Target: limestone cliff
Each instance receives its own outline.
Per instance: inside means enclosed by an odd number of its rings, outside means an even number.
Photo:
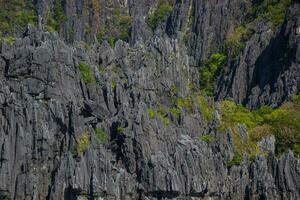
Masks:
[[[87,199],[128,200],[136,199],[145,200],[176,199],[188,200],[205,199],[300,199],[300,162],[298,153],[287,149],[279,155],[275,153],[276,139],[272,134],[262,138],[257,143],[260,153],[242,155],[238,163],[232,164],[238,148],[235,144],[236,136],[245,140],[250,136],[243,124],[237,124],[235,129],[220,129],[221,119],[220,102],[224,99],[231,99],[252,109],[267,105],[276,108],[291,99],[300,89],[299,47],[300,33],[300,4],[293,0],[287,5],[281,22],[272,27],[266,17],[244,22],[250,7],[257,6],[255,2],[243,0],[178,0],[174,1],[142,0],[38,0],[32,2],[36,17],[35,23],[24,26],[20,23],[9,23],[16,27],[14,31],[2,28],[3,37],[0,46],[0,199],[31,200]],[[214,75],[213,97],[202,93],[201,69],[205,67],[213,54],[224,54],[224,61]],[[233,50],[228,47],[228,40],[241,24],[251,31],[243,40],[238,52],[233,55]],[[161,5],[164,10],[163,15],[157,10]],[[297,145],[299,137],[293,140]]]

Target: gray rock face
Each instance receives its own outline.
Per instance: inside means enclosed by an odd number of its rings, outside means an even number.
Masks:
[[[1,104],[0,171],[0,199],[7,199],[164,199],[300,199],[300,161],[290,153],[277,160],[272,151],[266,157],[258,156],[252,162],[246,156],[240,166],[226,167],[228,161],[232,159],[234,150],[231,134],[219,133],[216,129],[218,121],[213,121],[207,129],[200,110],[194,110],[192,114],[183,109],[179,120],[175,117],[171,117],[171,123],[167,125],[156,115],[151,119],[146,111],[149,107],[155,108],[156,103],[170,98],[170,89],[175,84],[182,96],[187,93],[189,80],[193,78],[194,69],[190,68],[187,50],[175,39],[171,39],[165,34],[155,38],[147,45],[140,43],[132,47],[119,40],[113,49],[105,43],[101,45],[96,44],[87,49],[80,46],[70,46],[61,41],[56,34],[51,34],[31,29],[28,37],[16,40],[12,47],[1,42],[1,56],[0,63],[1,75],[0,100]],[[92,84],[85,84],[77,67],[80,62],[88,63],[91,67],[96,82]],[[81,142],[80,138],[85,135],[90,136],[90,144],[80,155],[76,151]],[[104,129],[110,140],[102,142],[96,137],[95,127]],[[198,139],[204,134],[209,134],[214,138],[210,144]],[[264,141],[266,148],[270,147],[270,142]]]
[[[236,101],[244,104],[251,108],[255,108],[261,105],[269,105],[276,107],[287,100],[291,98],[292,95],[299,93],[300,76],[299,57],[299,42],[300,38],[299,31],[300,24],[299,17],[299,4],[296,4],[288,10],[284,24],[274,31],[267,26],[260,24],[255,28],[255,32],[247,42],[245,48],[228,73],[223,75],[220,80],[217,92],[219,99],[226,97],[232,98]]]
[[[227,163],[233,158],[235,149],[231,132],[223,133],[218,131],[218,112],[210,124],[206,123],[200,107],[190,110],[182,108],[179,115],[169,113],[164,116],[156,112],[152,117],[149,111],[158,110],[160,106],[170,107],[174,98],[187,96],[191,92],[190,83],[198,85],[199,80],[198,67],[200,62],[214,52],[218,51],[230,30],[240,23],[240,16],[248,2],[235,0],[211,1],[176,0],[172,14],[153,31],[145,23],[146,16],[156,5],[158,1],[99,1],[105,11],[95,16],[94,7],[89,5],[96,1],[66,1],[65,10],[68,19],[59,33],[50,33],[40,29],[30,28],[25,36],[16,40],[12,46],[0,42],[0,199],[31,200],[76,200],[101,199],[110,200],[156,200],[171,199],[186,200],[209,199],[286,199],[295,200],[300,199],[300,160],[291,151],[277,159],[274,154],[274,137],[267,137],[258,143],[266,154],[257,156],[253,159],[246,155],[240,165],[228,167]],[[298,44],[299,32],[296,5],[287,17],[285,23],[277,33],[263,29],[252,36],[240,58],[228,74],[221,76],[218,88],[218,98],[230,97],[253,108],[265,104],[279,105],[299,90]],[[95,32],[113,12],[109,7],[124,6],[133,18],[130,44],[118,40],[113,48],[106,42],[87,45],[79,41],[95,42],[95,35],[85,33],[84,24],[88,22],[92,24],[91,34]],[[36,5],[40,16],[47,17],[47,10],[53,5],[53,1],[38,1]],[[93,82],[88,84],[79,68],[80,62],[90,66]],[[73,44],[68,44],[70,35],[70,26],[76,34]],[[243,126],[239,126],[240,136],[247,137],[247,132]],[[203,135],[211,135],[212,142],[200,140]],[[261,44],[267,40],[266,46]]]

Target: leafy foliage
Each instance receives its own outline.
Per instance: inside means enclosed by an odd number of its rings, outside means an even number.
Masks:
[[[185,108],[186,109],[191,109],[192,107],[192,100],[190,96],[186,96],[188,97],[180,97],[176,98],[175,103],[176,107],[177,107],[181,109]]]
[[[161,105],[158,106],[157,117],[161,120],[167,125],[171,122],[169,118],[171,116],[175,117],[178,119],[180,117],[182,110],[185,110],[191,113],[195,112],[197,109],[201,110],[202,115],[205,121],[208,122],[212,120],[213,119],[214,111],[213,107],[208,103],[207,98],[203,96],[199,93],[191,93],[185,97],[181,97],[171,98],[171,100],[169,103],[169,107],[167,108]]]
[[[10,36],[6,36],[8,37],[3,37],[3,40],[6,44],[11,45],[14,43],[15,40],[16,39]]]
[[[98,31],[97,38],[100,41],[107,40],[111,47],[114,47],[116,41],[119,39],[123,40],[128,42],[130,37],[130,29],[132,22],[132,17],[126,14],[122,14],[121,10],[120,9],[116,9],[112,18],[108,19],[108,20],[104,28],[103,28]]]
[[[217,75],[217,71],[220,67],[224,65],[226,60],[226,56],[223,54],[222,54],[216,53],[218,54],[213,54],[208,61],[204,62],[204,64],[200,70],[200,86],[202,89],[207,95],[212,96],[214,91],[214,85]]]
[[[174,116],[178,118],[179,118],[181,113],[181,109],[180,109],[176,107],[173,107],[169,109],[169,112]]]
[[[97,137],[99,142],[104,143],[105,143],[109,140],[109,136],[108,135],[104,130],[100,128],[96,128],[95,131]]]
[[[249,12],[246,16],[248,19],[248,21],[259,19],[264,19],[268,22],[270,22],[272,26],[277,26],[283,23],[285,15],[287,9],[291,4],[293,0],[263,0],[259,1],[254,1],[254,3]]]
[[[67,18],[64,11],[64,1],[62,0],[54,0],[54,5],[52,13],[51,17],[50,15],[47,21],[47,27],[48,31],[52,32],[55,31],[59,31],[59,29],[64,22],[67,21]]]
[[[1,1],[0,2],[0,36],[14,35],[17,28],[21,28],[26,26],[28,23],[31,24],[35,24],[37,19],[36,13],[33,5],[33,1],[27,0],[3,0]]]
[[[92,67],[89,65],[85,63],[81,62],[78,67],[79,67],[80,72],[83,80],[86,84],[90,84],[95,82],[95,81],[92,71]]]
[[[213,142],[213,137],[210,135],[203,135],[203,137],[202,135],[200,139],[207,143],[209,143]]]
[[[257,116],[255,112],[252,112],[246,108],[241,105],[239,105],[232,101],[226,100],[225,100],[221,102],[221,113],[222,111],[221,120],[221,127],[220,125],[221,130],[223,130],[229,127],[233,127],[237,124],[243,124],[248,128],[250,129],[256,126],[258,123],[263,121],[263,120],[258,114]]]
[[[120,134],[124,133],[125,129],[123,126],[118,126],[117,129],[118,134]]]
[[[269,107],[263,107],[255,111],[251,111],[242,106],[230,101],[225,101],[221,102],[221,121],[220,130],[224,130],[230,128],[234,133],[238,131],[235,128],[237,124],[244,124],[247,128],[249,132],[249,138],[245,141],[241,139],[238,133],[234,134],[235,145],[238,151],[247,153],[257,151],[258,153],[258,148],[255,143],[260,140],[267,135],[274,134],[276,141],[276,153],[280,154],[284,152],[288,149],[293,150],[296,155],[300,155],[300,95],[296,96],[290,101],[286,103],[277,109],[273,109]]]
[[[169,119],[167,110],[161,105],[160,105],[157,111],[157,115],[159,120],[161,120],[164,124],[166,126],[170,125],[171,123],[170,119]]]
[[[234,29],[234,30],[227,38],[224,44],[223,50],[224,52],[229,58],[234,59],[245,47],[245,43],[248,39],[250,37],[251,33],[250,29],[245,26],[241,25]]]
[[[157,8],[156,9],[153,13],[148,16],[147,21],[148,25],[154,30],[160,22],[166,18],[172,11],[172,6],[169,2],[161,1],[160,1]]]
[[[155,111],[153,109],[149,108],[148,107],[147,111],[150,119],[153,119],[155,116]]]
[[[279,154],[284,152],[288,149],[293,150],[295,154],[300,155],[300,95],[298,95],[278,109],[274,110],[274,111],[264,115],[265,122],[272,127],[272,130],[275,135],[276,139],[276,152]]]
[[[227,167],[230,168],[233,166],[240,165],[242,163],[243,159],[243,155],[239,153],[236,153],[233,158],[232,160],[227,163]]]
[[[118,83],[114,80],[113,79],[111,83],[112,89],[112,90],[116,90],[117,84]]]
[[[208,122],[212,120],[214,115],[214,110],[209,104],[207,100],[204,96],[198,95],[197,97],[196,95],[196,100],[198,105],[201,110],[205,120]]]
[[[254,32],[253,27],[253,22],[261,21],[263,20],[270,24],[273,27],[275,27],[282,24],[284,20],[285,14],[288,8],[291,4],[293,0],[261,0],[257,1],[253,1],[251,7],[246,10],[242,24],[234,29],[234,31],[229,34],[226,40],[223,45],[223,51],[227,58],[234,60],[240,53],[245,47],[245,43]]]
[[[85,133],[83,134],[76,139],[77,140],[76,151],[76,155],[80,155],[82,154],[89,148],[90,144],[90,135],[87,133]]]

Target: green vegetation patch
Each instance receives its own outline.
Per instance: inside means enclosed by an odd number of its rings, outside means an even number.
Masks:
[[[268,113],[263,116],[266,124],[270,125],[275,136],[276,138],[276,153],[280,154],[284,152],[288,149],[293,150],[296,155],[300,155],[300,95],[294,97],[291,101],[286,103],[278,109],[277,109],[272,112]]]
[[[170,117],[172,116],[177,118],[178,119],[180,118],[182,110],[185,110],[189,112],[187,113],[192,113],[196,111],[197,110],[201,110],[202,116],[206,123],[210,122],[213,119],[214,115],[214,109],[208,102],[207,98],[197,93],[191,93],[185,97],[181,97],[171,98],[171,101],[170,101],[168,106],[164,106],[160,104],[157,105],[157,109],[156,110],[150,109],[148,109],[148,114],[150,118],[153,117],[153,119],[156,113],[158,118],[158,119],[162,121],[165,125],[170,125],[171,123]]]
[[[64,11],[64,1],[62,0],[54,0],[54,4],[53,9],[51,13],[48,18],[47,22],[47,26],[48,31],[52,32],[55,31],[59,31],[60,28],[63,23],[67,21],[67,18]]]
[[[228,56],[226,57],[233,59],[237,57],[241,51],[245,48],[245,44],[246,42],[250,37],[252,33],[248,27],[244,25],[242,25],[237,27],[236,27],[232,33],[228,36],[224,44],[223,49],[224,53]]]
[[[203,95],[199,93],[191,93],[191,94],[185,97],[180,97],[173,99],[173,105],[175,106],[168,110],[176,116],[180,114],[182,109],[188,110],[189,112],[193,112],[196,108],[200,109],[203,117],[206,122],[210,122],[213,119],[214,115],[214,108],[210,105],[208,101],[208,97],[206,97]]]
[[[220,54],[218,53],[212,55],[209,60],[205,61],[203,66],[201,67],[200,72],[200,87],[201,87],[203,92],[210,96],[212,96],[214,92],[214,86],[217,76],[217,72],[219,68],[225,65],[226,57],[224,54]]]
[[[235,153],[234,158],[233,156],[232,160],[227,163],[227,167],[230,168],[233,166],[236,166],[241,164],[243,160],[243,155],[239,153]]]
[[[90,140],[90,135],[87,133],[85,133],[83,134],[76,139],[77,143],[76,148],[76,155],[80,155],[84,153],[89,147],[91,143]]]
[[[207,143],[212,143],[214,139],[211,135],[204,135],[200,137],[201,140]]]
[[[155,115],[155,112],[152,108],[148,108],[147,110],[149,118],[152,119],[154,119]]]
[[[9,45],[12,45],[14,43],[15,39],[14,37],[8,36],[6,37],[4,37],[2,38],[5,43]]]
[[[236,151],[242,153],[249,153],[254,152],[259,153],[259,149],[256,143],[266,136],[273,134],[276,139],[276,154],[283,154],[287,149],[291,149],[296,155],[300,155],[300,95],[296,96],[290,101],[282,105],[281,107],[274,109],[265,106],[257,110],[251,111],[246,108],[231,101],[224,100],[220,105],[221,111],[221,121],[220,130],[231,129],[234,133],[233,137]],[[244,124],[247,128],[249,136],[246,140],[241,138],[236,127],[239,124]]]
[[[121,126],[118,126],[117,129],[117,133],[119,134],[123,134],[125,130],[125,127]]]
[[[95,131],[97,138],[100,143],[104,143],[108,142],[109,138],[108,134],[104,130],[100,128],[96,128]]]
[[[109,18],[104,27],[98,31],[97,36],[98,41],[100,41],[107,40],[111,47],[115,47],[115,42],[119,39],[128,42],[130,37],[130,30],[132,23],[133,18],[130,16],[126,14],[122,13],[121,9],[117,8],[114,12],[113,17]]]
[[[114,80],[112,80],[111,84],[112,90],[116,90],[117,84],[118,83]]]
[[[181,109],[187,109],[187,110],[192,108],[193,107],[192,103],[193,105],[193,101],[191,96],[186,96],[188,97],[179,97],[175,99],[175,106]]]
[[[276,27],[280,25],[284,22],[285,15],[289,6],[292,4],[293,0],[260,0],[258,1],[253,1],[251,6],[246,10],[241,25],[237,26],[228,36],[223,45],[222,52],[226,55],[228,59],[234,60],[241,52],[245,47],[246,42],[254,32],[254,28],[255,24],[260,21],[264,21],[268,23],[272,27]]]
[[[208,122],[212,120],[214,116],[214,110],[212,106],[210,106],[207,100],[204,96],[200,95],[199,95],[195,97],[197,98],[196,99],[197,103],[201,110],[205,120],[207,121],[205,122]]]
[[[221,125],[219,129],[224,130],[229,127],[233,127],[237,124],[243,124],[248,128],[250,129],[254,127],[263,121],[262,117],[259,115],[257,115],[257,112],[252,112],[243,106],[235,103],[235,102],[227,100],[225,100],[221,102],[221,113],[222,111],[221,120]]]
[[[159,23],[165,19],[172,11],[172,6],[169,2],[163,1],[161,0],[158,5],[158,6],[153,13],[149,15],[147,19],[147,23],[153,30],[157,27]]]
[[[92,72],[92,67],[88,64],[82,62],[80,63],[79,63],[78,67],[80,71],[81,75],[81,76],[83,80],[86,84],[90,84],[95,82],[94,76]]]
[[[36,12],[33,3],[33,1],[19,0],[7,0],[3,1],[4,0],[0,1],[0,35],[1,37],[10,35],[10,36],[14,35],[17,28],[23,28],[28,24],[36,24],[37,18]]]
[[[253,20],[265,19],[268,22],[273,26],[277,26],[283,23],[286,12],[289,6],[292,4],[293,0],[263,0],[259,1],[254,1],[254,2],[249,12],[246,16],[248,19],[248,21],[252,19]]]
[[[181,113],[181,109],[176,107],[173,107],[169,109],[169,112],[174,116],[178,118],[179,118]]]
[[[160,105],[157,111],[157,115],[158,119],[162,121],[163,122],[165,126],[169,126],[171,123],[170,119],[169,119],[167,110],[161,105]]]

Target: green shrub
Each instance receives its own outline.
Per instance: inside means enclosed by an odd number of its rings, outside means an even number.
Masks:
[[[254,20],[256,25],[258,20],[259,21],[265,20],[267,22],[272,26],[275,27],[282,24],[284,20],[285,14],[288,8],[291,4],[293,0],[261,0],[257,1],[252,1],[252,5],[245,12],[244,18],[242,24],[236,27],[233,32],[229,34],[226,40],[223,45],[223,51],[229,59],[235,59],[241,52],[245,47],[246,42],[253,33],[253,22]]]
[[[276,154],[280,154],[284,152],[288,149],[293,150],[296,155],[300,155],[299,153],[300,137],[300,106],[299,95],[289,102],[285,104],[271,113],[264,116],[265,120],[265,123],[269,124],[272,128],[273,133],[275,134],[276,140]]]
[[[120,28],[120,33],[119,38],[124,41],[129,41],[130,25],[131,27],[132,21],[132,17],[130,16],[121,16],[119,17],[119,21],[118,25]]]
[[[233,134],[234,146],[236,151],[239,152],[249,154],[255,152],[257,154],[261,152],[256,142],[258,141],[253,141],[251,135],[247,138],[241,138],[239,131],[236,125],[241,124],[245,125],[250,134],[251,134],[251,130],[255,127],[259,125],[263,122],[263,118],[255,113],[257,112],[252,112],[246,108],[231,101],[226,100],[221,102],[220,106],[221,112],[221,117],[220,130],[223,131],[226,129],[230,129]],[[259,132],[255,139],[259,140],[263,137]]]
[[[214,113],[214,109],[210,106],[208,102],[204,96],[198,95],[196,98],[198,105],[200,108],[204,117],[204,118],[206,121],[207,122],[211,121],[213,118]]]
[[[98,41],[102,41],[107,40],[111,47],[114,47],[117,40],[120,39],[124,41],[128,42],[130,37],[130,29],[132,22],[133,18],[130,16],[122,13],[120,9],[116,9],[112,17],[108,19],[108,20],[104,27],[99,30],[98,29],[97,37]]]
[[[233,131],[234,135],[233,135],[235,147],[238,151],[245,153],[259,152],[259,150],[256,143],[264,137],[268,135],[274,134],[276,141],[275,148],[277,154],[283,153],[289,149],[293,150],[296,155],[299,155],[300,133],[300,95],[296,96],[290,101],[282,105],[281,107],[274,109],[265,106],[255,111],[251,111],[242,106],[230,101],[224,101],[220,103],[221,113],[221,119],[220,130],[230,129]],[[241,139],[236,127],[237,124],[244,124],[247,128],[249,134],[249,138]]]
[[[243,160],[243,155],[240,153],[235,153],[235,154],[232,160],[227,163],[227,167],[230,168],[233,166],[236,166],[241,164]]]
[[[258,125],[253,128],[249,130],[249,134],[250,138],[252,141],[256,142],[260,141],[263,137],[270,135],[273,135],[273,131],[272,126],[271,126],[267,124],[261,124],[263,125]]]
[[[246,108],[241,105],[239,105],[232,101],[231,101],[226,100],[222,101],[220,106],[221,110],[221,127],[220,125],[221,130],[223,130],[229,127],[233,127],[237,124],[243,124],[248,128],[252,128],[254,127],[263,121],[263,118],[255,113],[256,112],[252,112]]]
[[[155,111],[153,109],[149,108],[147,110],[149,118],[152,119],[155,117]]]
[[[180,90],[176,85],[172,85],[170,89],[170,93],[171,95],[178,94]]]
[[[216,53],[218,54],[213,54],[208,61],[204,62],[204,65],[201,67],[200,72],[200,87],[203,89],[201,90],[207,94],[207,95],[212,96],[214,91],[214,86],[217,74],[216,74],[218,69],[223,66],[224,66],[226,60],[226,56],[223,54],[222,54]]]
[[[98,30],[96,35],[97,39],[99,42],[103,41],[108,31],[106,28],[102,28]]]
[[[16,27],[20,28],[24,28],[27,24],[36,24],[37,18],[35,9],[32,1],[20,0],[11,0],[7,1],[0,1],[0,32],[2,36],[13,35],[15,34]]]
[[[117,84],[118,83],[114,80],[112,80],[111,85],[113,90],[116,90]]]
[[[174,116],[178,118],[180,117],[181,111],[180,109],[176,107],[173,107],[169,109],[169,112]]]
[[[125,128],[121,126],[118,126],[117,130],[118,134],[123,134],[125,130]]]
[[[245,26],[241,25],[241,26],[236,27],[232,33],[228,36],[225,42],[223,51],[224,51],[227,56],[232,59],[239,55],[240,52],[245,48],[245,44],[246,42],[249,38],[251,34],[250,30]]]
[[[76,139],[77,143],[76,148],[76,155],[80,155],[82,154],[89,148],[90,144],[90,135],[87,133],[85,133],[83,134]]]
[[[109,36],[107,40],[110,46],[114,48],[115,46],[116,40],[117,42],[117,37]]]
[[[264,19],[271,23],[271,25],[276,26],[277,26],[283,23],[285,15],[287,8],[291,5],[293,0],[264,0],[260,1],[256,1],[251,8],[250,12],[249,12],[248,16],[251,16],[252,19]]]
[[[203,137],[202,135],[200,139],[207,143],[209,143],[213,142],[213,137],[210,135],[203,135]]]
[[[95,131],[97,137],[99,142],[104,143],[108,142],[109,138],[108,134],[102,129],[100,128],[96,128]]]
[[[2,38],[5,43],[9,45],[12,45],[14,43],[15,39],[14,37],[8,36],[3,38]]]
[[[186,97],[183,97],[185,98],[179,97],[175,99],[175,103],[176,107],[180,108],[181,109],[185,108],[186,109],[191,109],[192,107],[192,101],[190,96]]]
[[[80,65],[78,66],[83,80],[86,84],[90,84],[95,82],[94,76],[92,72],[92,67],[89,65],[85,63],[82,62],[78,64]]]
[[[172,5],[169,3],[164,1],[160,1],[157,8],[156,9],[153,13],[148,16],[147,21],[148,25],[154,30],[160,22],[166,18],[172,11]]]
[[[165,126],[167,126],[171,124],[171,122],[168,116],[168,114],[164,107],[160,105],[157,111],[157,115],[158,119],[162,121],[163,122]]]
[[[64,4],[63,0],[54,0],[54,4],[53,8],[52,15],[49,16],[47,22],[47,27],[48,31],[52,32],[53,31],[59,31],[59,29],[63,23],[67,21],[67,18],[64,11]]]

